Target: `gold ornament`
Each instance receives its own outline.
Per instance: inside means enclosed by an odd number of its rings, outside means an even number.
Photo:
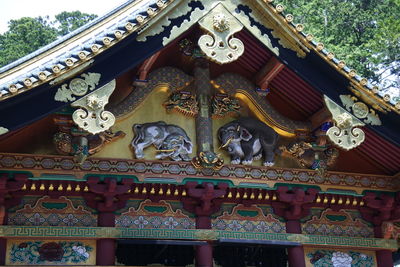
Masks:
[[[332,119],[335,121],[335,125],[328,129],[327,135],[332,142],[338,146],[346,150],[350,150],[360,145],[364,141],[365,137],[365,133],[359,128],[354,127],[364,126],[365,124],[342,108],[326,96],[323,96],[327,107],[332,115]]]
[[[244,43],[231,35],[241,30],[243,26],[222,4],[218,4],[215,8],[199,21],[200,27],[210,33],[201,36],[198,41],[199,46],[209,59],[219,64],[224,64],[232,62],[238,59],[244,53]]]
[[[112,81],[93,92],[78,100],[71,104],[71,106],[76,107],[81,107],[73,113],[72,117],[74,122],[81,128],[93,134],[103,132],[107,130],[115,123],[115,119],[114,115],[110,112],[104,111],[104,107],[108,102],[110,96],[115,89],[116,81],[112,79]]]

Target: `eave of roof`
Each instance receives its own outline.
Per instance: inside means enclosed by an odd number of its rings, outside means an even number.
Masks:
[[[49,45],[49,50],[28,56],[21,64],[16,63],[4,68],[5,72],[0,77],[0,88],[1,96],[0,101],[15,98],[21,93],[40,86],[42,92],[52,87],[48,83],[57,79],[57,83],[71,78],[78,73],[90,68],[97,64],[92,61],[99,59],[104,60],[104,54],[111,55],[110,48],[126,39],[131,40],[136,36],[128,37],[133,33],[140,34],[152,27],[159,27],[150,36],[158,38],[172,37],[169,32],[172,28],[170,14],[173,13],[183,31],[196,23],[199,18],[191,20],[189,24],[183,21],[191,16],[195,9],[204,4],[208,8],[212,8],[216,2],[207,0],[199,1],[172,0],[162,1],[149,1],[140,0],[129,2],[72,34],[64,40]],[[353,84],[356,88],[383,105],[389,111],[395,111],[386,122],[398,121],[392,117],[399,112],[400,103],[395,105],[387,101],[375,93],[368,81],[358,76],[342,62],[335,58],[332,53],[327,52],[321,43],[314,42],[311,35],[302,33],[303,26],[293,24],[293,16],[283,14],[283,7],[279,5],[274,6],[271,1],[255,0],[248,2],[233,0],[228,2],[220,1],[232,8],[231,12],[235,12],[241,16],[246,15],[251,24],[246,27],[255,28],[264,35],[271,31],[263,23],[268,19],[281,27],[272,30],[272,34],[275,38],[275,45],[282,44],[282,40],[293,42],[287,49],[283,48],[285,55],[280,58],[285,62],[285,56],[291,58],[290,64],[297,60],[294,69],[295,73],[301,73],[299,66],[305,62],[295,57],[290,49],[302,52],[306,51],[306,61],[320,64],[324,63],[324,68],[330,66],[337,80],[347,80],[347,83],[339,82],[343,88],[335,89],[331,88],[330,94],[349,93],[348,84]],[[300,77],[324,94],[324,85],[310,81],[310,75],[305,76]],[[400,140],[391,131],[382,134],[399,144]],[[150,47],[148,53],[157,51],[160,44],[146,41]],[[131,60],[133,64],[144,59],[146,55],[135,55],[135,60]],[[248,13],[239,10],[239,5],[244,6],[250,10]],[[11,105],[22,101],[16,99],[6,104]],[[106,80],[102,80],[103,84],[113,78],[108,74]],[[30,63],[40,59],[40,66]],[[202,14],[209,11],[203,6]],[[56,53],[51,52],[58,49],[62,52]],[[25,124],[34,119],[30,118],[26,120]],[[61,104],[53,104],[53,109]],[[128,65],[118,71],[126,70]],[[338,103],[338,97],[332,100]],[[116,62],[115,57],[112,62]],[[114,75],[118,75],[114,70]]]
[[[42,48],[35,52],[0,69],[0,101],[37,86],[55,77],[72,70],[79,66],[97,53],[114,44],[119,39],[123,39],[125,34],[133,31],[132,27],[140,25],[136,29],[153,17],[174,0],[157,1],[153,0],[131,0],[126,3],[70,34]],[[313,35],[303,33],[304,26],[300,24],[294,24],[294,17],[290,14],[285,15],[283,6],[279,4],[275,6],[272,0],[254,0],[253,5],[269,10],[272,15],[285,27],[292,32],[296,42],[315,51],[327,62],[333,66],[348,79],[353,82],[356,88],[367,96],[375,100],[389,111],[393,111],[400,114],[400,102],[394,103],[389,96],[383,94],[365,78],[358,76],[355,71],[346,66],[344,62],[334,57],[333,53],[324,49],[324,44],[313,41]],[[131,11],[135,9],[128,16],[126,10]],[[242,1],[236,0],[237,4]],[[36,63],[30,65],[32,61]],[[85,38],[81,37],[86,34]]]
[[[0,69],[0,101],[13,97],[28,90],[32,89],[66,74],[75,72],[87,68],[89,64],[83,65],[114,45],[132,33],[137,32],[149,20],[175,0],[131,0],[126,3],[113,10],[54,42]]]

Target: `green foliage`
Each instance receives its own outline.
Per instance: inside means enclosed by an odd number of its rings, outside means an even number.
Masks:
[[[94,14],[89,14],[83,13],[79,11],[67,12],[63,12],[55,16],[57,22],[61,23],[60,24],[58,28],[58,34],[61,36],[65,35],[71,32],[89,22],[98,16]]]
[[[370,78],[377,82],[381,82],[388,73],[399,75],[400,69],[400,20],[397,18],[400,13],[400,0],[289,0],[279,0],[286,8],[285,13],[289,13],[295,16],[294,23],[300,23],[305,25],[305,32],[312,33],[317,41],[322,42],[328,50],[334,52],[337,58],[345,61],[347,65],[354,69],[362,76]],[[388,72],[382,73],[385,70],[391,70]]]
[[[25,17],[15,20],[9,20],[9,30],[3,34],[0,34],[0,67],[10,63],[54,41],[59,37],[64,35],[78,28],[96,17],[94,14],[87,14],[77,11],[73,12],[63,12],[55,16],[56,20],[51,22],[48,17],[39,17],[35,18]]]
[[[9,30],[0,36],[0,64],[1,66],[9,63],[32,52],[45,45],[57,39],[57,31],[49,25],[47,19],[42,17],[34,18],[25,17],[17,20],[11,20],[9,23]]]

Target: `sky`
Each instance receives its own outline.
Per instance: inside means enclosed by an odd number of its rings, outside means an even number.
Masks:
[[[8,21],[12,19],[17,19],[23,17],[27,17],[50,16],[51,20],[57,14],[63,11],[74,11],[78,10],[85,13],[96,14],[100,16],[127,1],[128,0],[109,0],[105,1],[99,0],[65,0],[61,1],[49,0],[0,0],[0,33],[4,33],[8,28]]]

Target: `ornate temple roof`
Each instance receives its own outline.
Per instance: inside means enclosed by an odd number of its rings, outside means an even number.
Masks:
[[[331,52],[326,50],[323,44],[315,41],[312,34],[303,33],[304,25],[296,24],[293,16],[284,14],[283,6],[274,4],[272,0],[265,1],[261,0],[248,1],[234,0],[230,1],[188,0],[135,0],[126,3],[62,38],[0,69],[0,125],[3,133],[16,130],[71,104],[72,101],[57,101],[55,95],[58,87],[83,72],[90,73],[103,73],[97,86],[100,87],[138,66],[142,62],[158,51],[166,49],[184,35],[189,33],[203,17],[221,3],[245,28],[234,35],[244,43],[245,52],[237,61],[224,68],[229,71],[238,69],[250,78],[255,75],[262,75],[263,69],[275,57],[283,67],[268,83],[268,89],[273,92],[266,99],[274,105],[288,104],[287,112],[281,108],[281,112],[300,120],[310,120],[312,116],[324,107],[323,95],[327,96],[339,106],[356,116],[356,110],[352,109],[352,104],[361,102],[366,105],[368,114],[377,114],[380,123],[369,123],[366,119],[362,119],[368,128],[366,145],[359,149],[365,154],[373,153],[382,158],[381,164],[388,173],[398,173],[400,163],[396,156],[400,151],[400,136],[395,126],[399,124],[400,103],[394,103],[386,96],[380,94],[378,89],[370,84],[366,78],[361,77]],[[266,77],[261,77],[256,85],[262,87]],[[354,103],[350,103],[342,96],[350,96]],[[75,99],[79,99],[85,95],[78,95]],[[393,153],[384,153],[387,149]]]

